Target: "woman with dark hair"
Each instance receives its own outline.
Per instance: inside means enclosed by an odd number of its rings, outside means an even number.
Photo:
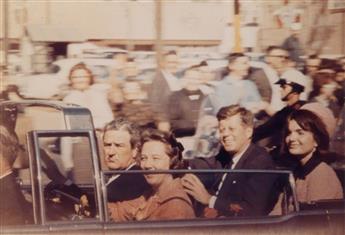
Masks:
[[[343,197],[343,191],[339,180],[336,175],[335,171],[328,165],[323,160],[328,152],[329,144],[329,135],[325,125],[319,117],[314,113],[308,110],[304,110],[300,109],[291,114],[288,118],[287,123],[287,130],[285,136],[285,151],[292,157],[298,159],[299,165],[295,168],[296,186],[297,197],[300,202],[305,203],[310,203],[314,201],[325,199],[339,199]]]
[[[194,218],[195,216],[191,201],[183,189],[180,179],[174,175],[165,173],[151,174],[152,173],[143,175],[148,183],[152,188],[142,196],[131,201],[117,203],[112,205],[110,209],[111,218],[116,221],[141,220],[162,220],[181,219]],[[160,170],[179,169],[183,168],[182,157],[183,146],[176,139],[173,134],[164,132],[154,129],[147,129],[142,134],[142,140],[140,163],[141,168],[145,170]]]

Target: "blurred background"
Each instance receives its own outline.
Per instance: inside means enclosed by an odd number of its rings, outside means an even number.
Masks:
[[[100,0],[94,1],[78,0],[72,1],[50,0],[1,0],[1,66],[7,74],[20,73],[33,73],[46,72],[53,61],[63,58],[80,57],[110,57],[114,48],[124,49],[132,52],[141,51],[154,51],[171,48],[192,54],[227,52],[232,51],[235,43],[234,31],[237,23],[240,27],[240,45],[243,49],[258,53],[262,52],[267,46],[281,44],[289,34],[289,27],[294,22],[301,22],[302,26],[300,38],[307,53],[330,54],[338,55],[345,53],[345,17],[343,0],[303,0],[297,1],[289,0],[252,1],[234,0],[183,0],[179,1],[169,0]],[[138,59],[152,55],[148,54],[136,54]],[[236,21],[236,13],[240,16],[239,22]],[[236,9],[237,2],[241,7]]]
[[[213,120],[201,120],[200,115],[203,99],[213,93],[218,84],[226,75],[228,68],[227,56],[235,51],[245,53],[249,60],[249,67],[246,63],[245,79],[255,80],[257,76],[278,79],[282,71],[276,71],[272,58],[279,61],[281,56],[267,54],[266,49],[271,46],[282,46],[290,56],[282,61],[286,69],[291,68],[297,70],[309,79],[309,92],[325,85],[327,99],[322,101],[327,106],[336,99],[337,106],[334,112],[338,117],[343,105],[345,78],[345,0],[267,0],[263,1],[247,0],[92,0],[1,0],[0,62],[1,70],[0,100],[36,99],[59,100],[88,107],[91,111],[95,122],[95,127],[101,129],[106,122],[117,116],[122,116],[132,120],[144,127],[153,126],[165,130],[171,129],[182,136],[196,136],[202,139],[201,132],[214,137],[215,126]],[[216,149],[217,140],[211,138],[206,141],[208,145],[199,147],[207,152],[209,148]],[[270,102],[280,101],[279,95],[264,97],[266,91],[262,88],[261,98]],[[321,72],[322,80],[329,79],[321,84],[315,77],[316,72]],[[87,78],[87,84],[82,85],[73,78]],[[186,90],[183,101],[177,90]],[[183,143],[191,150],[195,144],[187,142]],[[165,81],[166,92],[160,82]],[[267,57],[271,57],[271,62],[267,62]],[[272,67],[268,72],[267,66]],[[255,74],[256,70],[263,71]]]

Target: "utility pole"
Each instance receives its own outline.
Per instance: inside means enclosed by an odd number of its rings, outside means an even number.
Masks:
[[[235,43],[234,48],[234,52],[243,52],[243,50],[241,44],[241,30],[240,13],[240,5],[239,0],[234,0],[234,38],[235,36],[234,41]]]
[[[162,55],[162,35],[161,37],[162,31],[162,0],[156,0],[155,3],[155,26],[156,32],[155,47],[157,66],[158,64],[157,69],[160,69],[161,65]]]
[[[8,61],[9,42],[8,41],[8,0],[3,0],[2,2],[3,20],[2,18],[3,27],[2,25],[3,31],[3,44],[4,58],[3,64],[5,73],[7,71]]]

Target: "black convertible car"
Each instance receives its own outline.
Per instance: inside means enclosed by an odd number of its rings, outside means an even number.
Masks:
[[[32,219],[30,223],[14,226],[1,226],[0,234],[44,234],[48,233],[85,234],[112,234],[135,233],[146,234],[159,233],[163,234],[174,233],[208,234],[212,233],[275,234],[344,234],[345,228],[344,200],[330,200],[316,201],[312,204],[305,205],[299,204],[295,191],[295,182],[291,171],[284,170],[257,171],[253,170],[187,170],[163,171],[157,173],[192,173],[213,174],[217,172],[227,172],[231,174],[268,174],[277,179],[280,191],[268,215],[251,217],[236,216],[211,219],[198,217],[194,219],[182,220],[169,220],[120,222],[112,221],[109,215],[107,207],[106,179],[112,174],[144,174],[148,171],[135,171],[131,172],[106,170],[102,158],[100,135],[93,127],[90,111],[82,107],[56,102],[33,100],[27,100],[16,102],[7,101],[0,103],[2,124],[14,129],[24,152],[19,155],[15,164],[17,175],[17,181],[32,210]],[[345,170],[344,165],[337,164],[335,169],[344,187]]]

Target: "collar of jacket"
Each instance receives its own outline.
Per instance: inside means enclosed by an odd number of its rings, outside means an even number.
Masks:
[[[296,110],[301,108],[303,105],[307,103],[306,101],[298,100],[298,101],[291,105],[290,107],[291,107]]]
[[[219,152],[216,156],[216,160],[220,163],[222,168],[224,169],[228,169],[231,168],[232,161],[232,157],[234,157],[228,153],[224,148],[225,147],[222,147]]]
[[[299,164],[296,168],[294,173],[295,177],[296,178],[303,179],[315,169],[322,161],[320,157],[318,156],[319,155],[314,153],[312,157],[308,160],[306,164],[304,165]]]
[[[190,204],[189,199],[187,195],[184,191],[181,183],[181,179],[180,178],[177,178],[173,179],[169,182],[164,184],[162,188],[157,192],[155,192],[152,190],[147,191],[144,196],[146,200],[151,197],[153,197],[152,198],[151,202],[155,200],[158,204],[162,204],[172,199],[180,198],[178,199],[183,200],[184,200]]]

